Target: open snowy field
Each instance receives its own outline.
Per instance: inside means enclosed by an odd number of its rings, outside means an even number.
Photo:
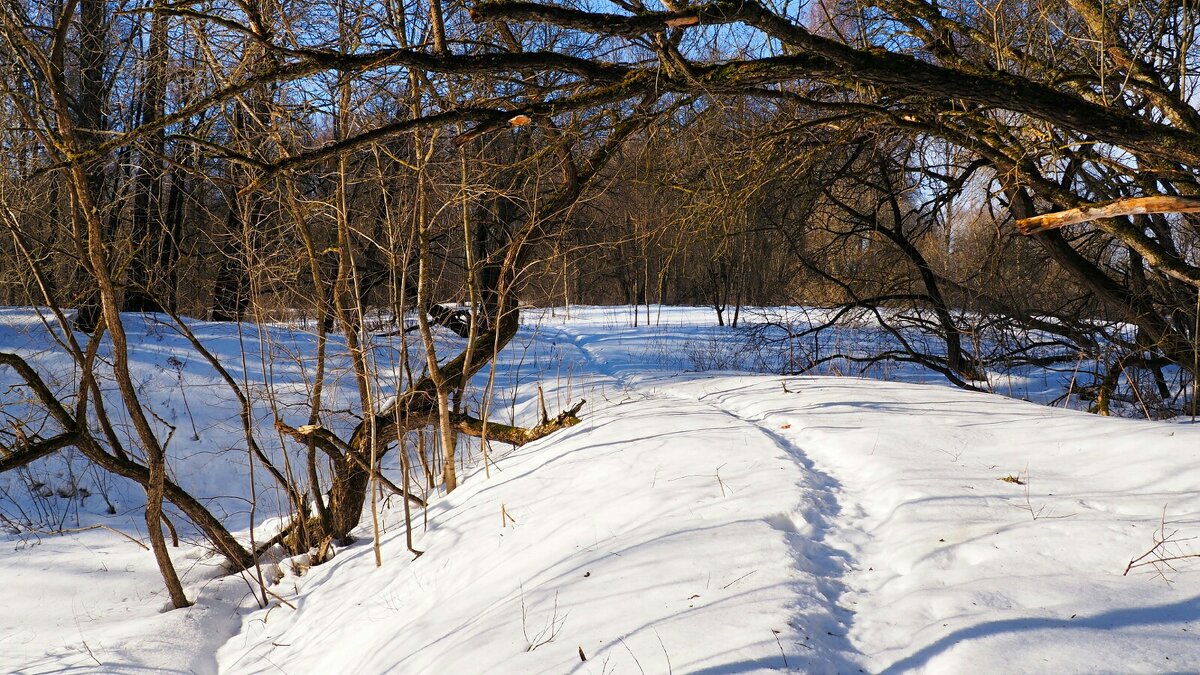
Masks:
[[[521,333],[498,359],[492,415],[505,422],[536,423],[539,384],[553,413],[585,397],[580,424],[515,450],[494,444],[488,468],[474,448],[459,489],[416,512],[415,559],[406,546],[401,505],[396,499],[381,509],[383,565],[376,568],[368,518],[357,541],[316,568],[269,564],[270,603],[259,608],[252,574],[225,577],[179,516],[182,544],[172,551],[194,607],[164,613],[168,600],[145,541],[140,489],[65,452],[0,479],[0,672],[11,673],[722,673],[781,671],[813,673],[995,673],[1200,672],[1200,557],[1200,487],[1200,424],[1111,418],[945,385],[937,375],[901,368],[875,373],[889,380],[829,375],[784,376],[745,371],[772,358],[746,353],[744,330],[716,327],[710,309],[658,308],[635,329],[629,307],[524,311]],[[234,396],[168,325],[129,316],[136,380],[167,434],[174,477],[243,537],[273,535],[280,506],[261,475],[251,486]],[[296,328],[197,323],[192,328],[235,374],[273,394],[286,421],[303,425],[302,398],[314,337]],[[0,348],[29,357],[56,386],[69,387],[72,365],[48,348],[48,332],[31,309],[0,309]],[[997,379],[994,390],[1044,402],[1060,396],[1071,373],[1026,372]],[[272,409],[265,402],[255,410],[258,441],[271,452],[281,452]],[[343,365],[331,374],[331,406],[353,393]],[[394,364],[394,338],[382,338],[376,351],[384,372]],[[23,403],[10,392],[1,402],[14,417]],[[11,372],[0,371],[0,389],[15,381]]]

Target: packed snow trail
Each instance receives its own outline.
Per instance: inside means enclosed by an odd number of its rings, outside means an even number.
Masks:
[[[303,599],[297,612],[255,612],[246,617],[245,631],[219,653],[224,672],[302,672],[525,673],[600,673],[651,672],[716,673],[794,668],[804,672],[858,672],[842,637],[845,631],[827,597],[828,563],[810,567],[795,559],[789,541],[816,535],[809,512],[826,506],[797,489],[812,480],[770,435],[711,406],[679,397],[653,395],[596,412],[580,425],[506,456],[491,482],[479,476],[430,508],[429,529],[419,543],[429,553],[410,563],[403,549],[403,531],[393,521],[385,537],[385,567],[374,571],[368,544],[355,545],[302,578],[288,577],[280,586]]]
[[[838,495],[844,509],[826,535],[829,547],[844,551],[854,563],[839,601],[855,613],[849,636],[869,672],[971,672],[985,663],[992,672],[1200,672],[1200,600],[1196,560],[1182,562],[1159,580],[1151,566],[1123,576],[1127,562],[1150,547],[1166,510],[1167,527],[1195,536],[1200,530],[1200,436],[1195,427],[1109,419],[949,388],[831,378],[717,378],[687,383],[681,389],[770,429],[805,449],[815,464],[843,485]]]
[[[1181,538],[1200,536],[1200,427],[1111,419],[951,388],[844,378],[717,377],[656,372],[647,356],[663,352],[643,330],[593,329],[575,340],[589,351],[588,358],[642,391],[668,393],[701,401],[768,432],[821,490],[831,506],[806,509],[801,515],[816,532],[816,552],[808,537],[796,538],[800,566],[824,560],[829,614],[849,624],[847,652],[859,652],[868,672],[965,672],[985,663],[1005,672],[1200,672],[1200,594],[1200,559],[1181,560],[1177,569],[1148,566],[1123,576],[1127,562],[1152,546],[1163,522]],[[1200,547],[1183,542],[1171,549],[1176,554],[1200,553]]]
[[[228,642],[219,654],[223,672],[326,672],[330,669],[377,673],[392,667],[415,673],[614,673],[633,672],[734,673],[793,669],[813,673],[859,673],[858,658],[846,639],[846,612],[836,604],[842,560],[819,542],[825,522],[837,512],[826,478],[799,463],[797,449],[762,427],[695,398],[632,383],[636,373],[623,360],[599,357],[588,348],[604,337],[543,329],[537,339],[573,349],[586,368],[571,371],[589,382],[591,396],[613,401],[593,408],[580,425],[504,456],[491,482],[479,475],[433,506],[419,546],[432,552],[408,563],[401,532],[394,523],[385,538],[385,556],[400,556],[401,571],[371,584],[338,569],[344,565],[363,569],[371,555],[365,544],[343,551],[334,562],[287,581],[305,601],[296,613],[260,612],[246,616],[244,634]],[[307,615],[345,607],[331,621]]]
[[[699,403],[729,418],[730,426],[748,434],[768,440],[802,469],[802,475],[795,487],[802,498],[792,510],[769,517],[767,522],[783,533],[791,549],[797,577],[804,580],[796,589],[805,599],[797,601],[798,612],[791,625],[801,631],[806,647],[819,650],[834,663],[852,653],[859,656],[846,638],[854,614],[840,603],[844,588],[841,577],[853,565],[846,552],[833,547],[826,541],[830,530],[838,520],[841,511],[837,498],[841,485],[829,475],[817,470],[802,449],[771,428],[757,421],[742,417],[732,410],[706,400],[706,396],[693,398],[667,387],[666,392],[690,403]],[[813,594],[808,582],[814,582],[818,594]]]

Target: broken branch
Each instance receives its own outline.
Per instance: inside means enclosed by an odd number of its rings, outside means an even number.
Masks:
[[[587,400],[582,400],[570,409],[562,412],[554,418],[531,428],[518,427],[490,421],[486,422],[486,437],[490,440],[495,440],[515,446],[520,446],[542,438],[556,431],[573,426],[581,421],[577,415]],[[479,438],[484,436],[484,421],[463,413],[453,417],[452,422],[460,433]]]
[[[1123,198],[1040,215],[1018,220],[1016,224],[1018,231],[1025,235],[1061,228],[1070,225],[1099,219],[1158,213],[1185,213],[1200,212],[1200,197],[1163,196]]]

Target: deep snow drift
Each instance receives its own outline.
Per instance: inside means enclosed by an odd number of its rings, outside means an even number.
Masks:
[[[499,361],[495,415],[534,421],[536,384],[544,386],[552,410],[587,397],[583,423],[512,452],[495,446],[488,478],[475,450],[461,488],[417,513],[416,559],[407,551],[398,501],[383,510],[383,567],[375,568],[369,523],[358,541],[318,568],[269,567],[271,603],[259,609],[251,576],[218,577],[206,550],[186,543],[174,551],[195,607],[162,613],[166,599],[149,553],[107,528],[51,535],[9,526],[0,550],[0,672],[736,673],[788,669],[800,672],[1196,672],[1200,664],[1200,558],[1124,569],[1165,534],[1174,534],[1163,555],[1200,554],[1200,479],[1200,426],[1108,418],[934,384],[835,377],[687,372],[696,368],[738,366],[739,331],[714,328],[708,310],[662,308],[651,325],[631,328],[629,309],[574,308],[525,314],[525,327]],[[176,477],[240,530],[250,527],[244,450],[232,397],[169,329],[150,321],[136,331],[137,377],[160,418],[176,428],[170,448]],[[41,530],[102,525],[144,538],[137,489],[66,456],[0,478],[0,514],[37,521]],[[248,381],[260,380],[283,401],[304,396],[303,364],[314,343],[304,332],[272,327],[262,343],[255,328],[196,323],[195,331]],[[24,352],[67,386],[71,368],[45,349],[45,331],[30,309],[0,312],[0,348]],[[270,534],[270,492],[262,484],[258,533]],[[259,412],[261,443],[278,443],[266,405]],[[64,485],[87,486],[90,497],[60,496]],[[937,382],[927,374],[897,369],[896,378]],[[270,369],[256,355],[268,348]],[[251,357],[241,373],[241,348]]]

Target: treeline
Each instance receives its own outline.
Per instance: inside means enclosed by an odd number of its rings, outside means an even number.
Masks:
[[[575,154],[599,147],[622,122],[639,127],[609,155],[583,198],[540,227],[514,277],[525,303],[711,304],[722,322],[735,323],[740,306],[790,303],[852,308],[920,308],[930,313],[900,321],[945,337],[945,354],[904,353],[967,387],[985,368],[1029,353],[1028,344],[974,355],[961,335],[981,329],[955,313],[975,312],[1064,348],[1151,372],[1163,397],[1179,398],[1195,360],[1196,229],[1189,215],[1145,214],[1023,237],[1011,222],[1047,210],[1143,194],[1194,194],[1195,177],[1173,150],[1198,120],[1186,94],[1195,84],[1194,22],[1188,6],[1130,6],[1115,18],[1096,15],[1083,0],[1056,9],[1028,2],[1029,14],[981,15],[967,8],[902,12],[888,3],[821,3],[783,29],[717,3],[689,11],[702,23],[742,22],[830,62],[817,67],[768,44],[734,47],[738,30],[670,28],[658,48],[632,40],[621,57],[601,56],[614,37],[656,29],[653,11],[637,9],[644,26],[631,27],[612,17],[493,2],[482,9],[508,21],[472,20],[461,8],[393,10],[367,2],[226,8],[127,7],[88,0],[68,16],[54,3],[28,3],[8,17],[9,74],[5,132],[7,217],[24,235],[64,305],[79,308],[82,329],[96,324],[95,284],[82,263],[80,229],[54,141],[38,130],[73,125],[112,261],[123,311],[176,309],[188,315],[238,321],[252,311],[268,316],[332,316],[335,286],[353,287],[357,303],[399,314],[416,296],[415,218],[428,220],[431,301],[469,301],[466,277],[495,258],[494,233],[531,214],[557,180],[569,181]],[[608,81],[642,75],[632,64],[658,57],[669,79],[593,102]],[[39,303],[41,291],[18,273],[0,288],[5,304]],[[854,61],[892,36],[919,35],[875,64]],[[1095,64],[1090,47],[1066,35],[1100,35],[1114,44]],[[938,73],[901,73],[910,53],[937,63]],[[22,251],[8,240],[3,252],[6,268],[22,270]],[[562,114],[516,115],[523,99],[530,110],[554,100]],[[63,120],[45,98],[57,88],[66,101]],[[1186,370],[1174,387],[1162,386],[1169,366]],[[674,70],[708,68],[709,83]],[[1140,127],[1103,138],[1116,122]],[[848,84],[855,64],[868,76]],[[944,78],[942,92],[920,78]],[[338,219],[348,223],[343,251]]]

